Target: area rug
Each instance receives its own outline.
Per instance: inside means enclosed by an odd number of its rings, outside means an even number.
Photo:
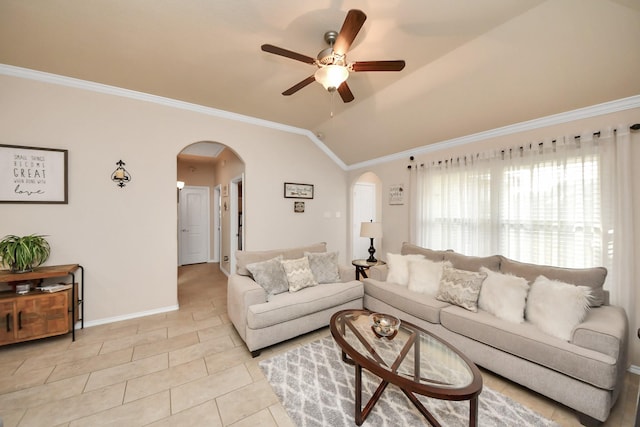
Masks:
[[[354,367],[342,362],[340,349],[331,337],[326,337],[259,362],[260,367],[295,425],[301,427],[354,426]],[[505,427],[522,426],[559,427],[556,423],[548,420],[511,399],[485,386],[479,397],[479,416],[478,425],[482,427]],[[362,426],[374,427],[429,426],[428,422],[417,410],[399,388],[390,384]],[[468,426],[469,401],[457,402],[445,401],[419,396],[420,400],[436,417],[443,426]],[[363,405],[369,399],[381,380],[363,369]]]

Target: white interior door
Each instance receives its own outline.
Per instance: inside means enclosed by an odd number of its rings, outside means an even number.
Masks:
[[[362,222],[372,221],[376,221],[376,184],[363,182],[364,183],[355,183],[353,191],[353,207],[352,230],[352,255],[353,259],[365,259],[369,257],[368,249],[370,245],[370,238],[360,237],[360,226]]]
[[[179,226],[179,257],[180,265],[200,263],[208,262],[209,258],[209,187],[186,186],[180,191]]]

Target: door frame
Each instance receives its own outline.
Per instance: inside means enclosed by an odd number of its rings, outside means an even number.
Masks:
[[[244,229],[246,221],[246,214],[244,204],[245,197],[244,172],[242,174],[231,179],[230,184],[229,198],[230,222],[229,238],[230,248],[230,274],[235,273],[236,267],[236,260],[235,253],[238,248],[238,237],[237,233],[239,225],[238,219],[239,207],[242,209],[243,219],[242,247],[245,248],[245,239],[246,233]],[[243,191],[242,206],[239,206],[238,201],[239,191],[237,186],[241,182]]]
[[[221,185],[219,184],[213,187],[213,241],[214,239],[213,248],[213,255],[211,261],[219,263],[220,261],[222,251],[221,242],[222,223],[221,218],[221,202],[222,198]]]

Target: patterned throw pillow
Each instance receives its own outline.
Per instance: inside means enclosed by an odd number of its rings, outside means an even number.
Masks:
[[[304,255],[308,258],[310,267],[314,277],[319,284],[334,283],[340,282],[338,262],[338,252],[333,252],[315,253],[305,252]]]
[[[288,282],[288,288],[289,292],[295,292],[309,286],[314,286],[318,284],[314,277],[309,265],[309,261],[307,257],[302,257],[302,258],[291,260],[281,260],[281,263],[286,275]]]
[[[487,277],[487,273],[465,271],[444,265],[438,293],[436,299],[454,304],[473,312],[477,312],[477,304],[482,284]]]
[[[264,288],[267,293],[267,302],[274,295],[285,292],[289,289],[287,278],[281,263],[282,255],[266,261],[258,262],[246,265],[247,270],[252,274],[253,278],[260,286]]]

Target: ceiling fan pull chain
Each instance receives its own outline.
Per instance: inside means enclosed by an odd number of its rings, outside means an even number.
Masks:
[[[335,98],[335,94],[336,92],[335,90],[330,92],[331,96],[330,101],[330,118],[333,118],[334,114],[334,109],[335,101],[334,103]]]

